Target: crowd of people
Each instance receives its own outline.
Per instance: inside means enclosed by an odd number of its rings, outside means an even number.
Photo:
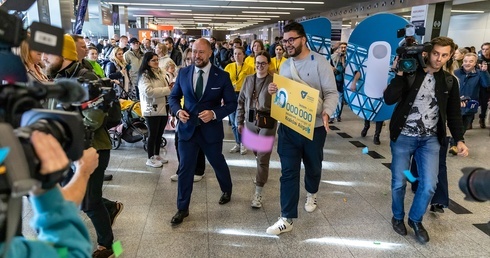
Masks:
[[[248,151],[241,141],[242,132],[247,129],[259,135],[275,136],[277,131],[277,150],[281,162],[280,195],[281,212],[278,221],[266,229],[267,233],[276,235],[293,230],[293,222],[298,216],[298,204],[300,196],[300,167],[304,164],[306,198],[304,209],[308,212],[314,212],[317,206],[317,195],[322,173],[323,149],[330,123],[334,122],[333,115],[338,104],[343,102],[343,75],[346,65],[346,43],[339,43],[330,62],[323,56],[308,49],[306,33],[301,23],[291,22],[284,27],[284,35],[267,48],[261,40],[251,42],[249,55],[240,37],[229,42],[203,39],[191,40],[166,38],[161,41],[114,36],[112,40],[100,40],[95,46],[89,39],[76,35],[65,35],[62,56],[44,54],[31,50],[25,41],[19,51],[31,80],[46,82],[62,78],[82,78],[90,80],[109,78],[117,90],[117,97],[139,101],[148,129],[147,167],[158,168],[169,162],[159,153],[165,127],[169,123],[176,128],[175,141],[179,165],[176,173],[170,180],[178,182],[177,211],[170,221],[174,226],[182,223],[189,214],[193,183],[203,179],[206,158],[214,170],[222,193],[218,202],[221,206],[231,201],[233,185],[228,165],[222,153],[224,136],[223,119],[228,116],[236,144],[228,152],[246,155]],[[406,236],[404,201],[406,185],[404,171],[412,165],[418,174],[418,184],[408,218],[408,224],[414,231],[417,240],[422,243],[429,242],[429,236],[421,222],[428,206],[431,211],[441,211],[448,206],[447,181],[445,162],[447,146],[451,141],[449,153],[466,157],[469,151],[464,142],[464,132],[470,129],[473,118],[480,108],[479,124],[484,129],[490,78],[487,64],[490,60],[490,43],[483,43],[480,55],[456,46],[451,38],[439,37],[431,40],[432,49],[426,53],[427,67],[409,75],[397,71],[396,60],[392,69],[396,74],[384,93],[385,103],[397,105],[390,123],[390,134],[392,157],[392,225],[395,232]],[[111,179],[104,174],[110,159],[111,144],[106,123],[109,110],[89,109],[82,112],[84,123],[93,133],[91,160],[96,159],[98,163],[86,171],[87,192],[80,197],[81,207],[93,223],[97,236],[97,249],[93,252],[92,257],[111,257],[114,238],[112,226],[124,207],[122,203],[103,198],[102,187],[104,179]],[[307,139],[295,131],[271,118],[271,97],[279,87],[272,80],[274,72],[321,91],[312,141]],[[257,165],[255,188],[251,203],[252,208],[262,208],[262,190],[267,182],[271,152],[254,152]],[[77,174],[72,171],[61,185],[69,188]],[[379,136],[383,123],[377,121],[374,142],[380,145]],[[54,108],[59,105],[53,100],[45,100],[45,108]],[[370,125],[367,120],[361,135],[365,137]],[[271,122],[261,124],[256,120],[259,115]],[[58,199],[57,189],[48,194]],[[446,125],[450,129],[451,139],[446,135]],[[341,111],[337,116],[337,122],[341,122]],[[78,238],[87,238],[85,231]]]

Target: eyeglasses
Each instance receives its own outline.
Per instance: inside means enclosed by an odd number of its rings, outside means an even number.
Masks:
[[[284,44],[288,43],[292,45],[296,39],[300,38],[303,36],[299,36],[297,37],[291,37],[288,39],[283,39],[282,42]]]
[[[268,65],[268,63],[266,62],[256,62],[256,66],[261,66],[262,67],[266,65]]]
[[[159,62],[159,60],[157,59],[152,59],[149,61],[154,62]]]

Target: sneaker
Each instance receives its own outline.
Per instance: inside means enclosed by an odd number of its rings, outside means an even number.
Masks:
[[[168,162],[168,160],[163,159],[160,155],[156,155],[155,158],[163,164],[167,164]]]
[[[194,182],[198,182],[202,180],[205,174],[201,175],[194,175],[194,179],[193,180]]]
[[[251,207],[256,208],[261,208],[262,206],[262,197],[259,193],[255,193],[252,201]]]
[[[92,255],[93,258],[110,258],[114,257],[114,254],[112,249],[105,249],[99,250],[94,251]]]
[[[485,127],[486,129],[485,119],[484,118],[480,118],[479,121],[480,128],[484,129]]]
[[[267,228],[266,233],[274,235],[278,235],[282,233],[291,231],[293,227],[292,225],[293,223],[291,222],[290,224],[287,220],[287,218],[279,217],[277,222],[273,225]]]
[[[316,209],[317,205],[317,201],[316,194],[307,193],[307,196],[305,204],[305,210],[308,212],[312,212]]]
[[[115,201],[115,209],[111,211],[110,215],[111,227],[114,225],[116,219],[122,211],[124,207],[124,205],[120,202]]]
[[[448,152],[453,155],[457,155],[458,151],[457,147],[456,146],[452,146],[449,150]]]
[[[151,167],[158,168],[162,167],[163,165],[160,161],[156,159],[156,156],[154,156],[148,159],[147,160],[146,165]]]
[[[233,148],[231,148],[229,152],[232,153],[236,153],[240,151],[240,146],[239,144],[235,144]]]
[[[240,146],[240,154],[243,155],[247,154],[248,151],[242,143]]]
[[[330,118],[328,122],[329,124],[333,124],[335,121],[335,119],[334,118]]]
[[[179,175],[175,174],[171,176],[170,179],[171,181],[176,182],[178,181],[178,176]]]

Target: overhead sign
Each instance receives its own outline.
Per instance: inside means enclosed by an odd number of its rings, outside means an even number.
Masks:
[[[140,43],[143,39],[147,38],[145,39],[151,39],[152,37],[152,31],[150,30],[139,30],[138,32],[138,36]]]
[[[150,23],[148,23],[148,28],[152,30],[165,31],[170,31],[174,29],[174,27],[170,25],[161,25]]]

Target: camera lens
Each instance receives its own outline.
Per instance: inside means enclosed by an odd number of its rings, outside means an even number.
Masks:
[[[460,189],[466,194],[466,198],[467,200],[483,202],[484,201],[490,200],[490,171],[482,168],[462,168],[463,176],[460,180],[459,185]]]

